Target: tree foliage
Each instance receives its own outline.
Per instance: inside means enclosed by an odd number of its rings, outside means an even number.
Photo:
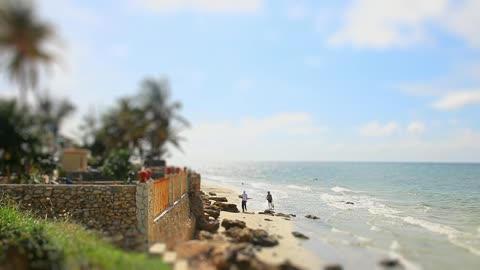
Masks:
[[[129,171],[132,169],[132,165],[130,161],[130,154],[128,150],[124,149],[116,149],[111,151],[107,157],[103,166],[103,171],[106,176],[112,177],[116,180],[126,180],[128,176]]]
[[[31,1],[25,0],[4,0],[0,2],[0,49],[3,57],[2,62],[6,64],[1,68],[5,68],[9,78],[20,86],[21,94],[25,94],[25,92],[36,87],[38,82],[40,68],[51,64],[54,58],[52,54],[46,48],[46,43],[53,40],[55,36],[52,26],[38,18]]]
[[[103,156],[104,157],[109,153],[115,149],[126,149],[133,155],[143,159],[159,159],[165,156],[167,152],[166,145],[171,144],[175,147],[180,148],[180,143],[182,139],[180,132],[189,125],[188,121],[177,113],[181,108],[181,103],[177,101],[170,101],[170,91],[168,81],[149,78],[142,82],[138,95],[120,99],[116,105],[98,118],[93,115],[88,115],[85,119],[82,129],[86,131],[84,138],[84,145],[91,150],[92,154],[97,160]]]

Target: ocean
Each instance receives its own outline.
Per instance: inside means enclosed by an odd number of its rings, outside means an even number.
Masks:
[[[310,237],[304,245],[329,263],[338,263],[343,265],[345,269],[382,269],[377,262],[386,258],[397,258],[406,269],[480,269],[480,164],[406,163],[326,162],[238,162],[236,163],[223,163],[201,164],[196,168],[204,181],[237,190],[239,195],[244,189],[253,200],[248,201],[249,211],[258,211],[266,209],[267,203],[265,199],[267,191],[272,192],[276,211],[298,215],[294,220],[295,229]],[[307,214],[316,215],[321,219],[313,220],[305,218]]]

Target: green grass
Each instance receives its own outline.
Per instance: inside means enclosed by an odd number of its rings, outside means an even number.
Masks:
[[[100,237],[78,225],[64,221],[53,221],[35,218],[29,212],[21,212],[11,204],[4,204],[0,204],[0,266],[7,260],[7,251],[17,250],[28,263],[30,269],[171,269],[159,259],[152,258],[143,253],[136,253],[126,252],[113,246]]]

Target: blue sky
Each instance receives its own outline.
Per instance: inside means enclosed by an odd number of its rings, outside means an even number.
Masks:
[[[112,104],[119,97],[132,94],[138,89],[139,82],[147,76],[165,77],[170,80],[174,99],[181,100],[184,106],[182,113],[192,122],[192,128],[183,133],[186,139],[183,152],[173,151],[172,162],[183,163],[210,160],[336,160],[387,161],[480,161],[480,32],[479,1],[425,0],[280,1],[266,0],[132,0],[111,1],[43,0],[36,2],[43,17],[56,25],[60,36],[62,62],[44,83],[52,92],[69,97],[78,104],[79,111],[66,125],[64,132],[74,136],[79,134],[77,126],[82,116],[90,107],[100,112]],[[2,81],[0,95],[10,95],[17,92],[12,85]]]

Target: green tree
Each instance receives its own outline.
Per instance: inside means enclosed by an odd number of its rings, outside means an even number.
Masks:
[[[189,127],[188,121],[178,113],[182,107],[180,101],[171,101],[170,88],[168,81],[161,79],[147,78],[141,83],[140,97],[140,105],[143,111],[146,123],[146,129],[145,138],[148,144],[144,151],[147,157],[155,159],[160,158],[165,155],[167,150],[165,146],[169,143],[181,150],[180,143],[183,139],[179,134],[184,128]]]
[[[179,149],[182,140],[180,133],[183,129],[189,126],[188,120],[178,114],[181,108],[181,103],[177,101],[170,101],[170,90],[167,80],[145,79],[141,85],[140,92],[137,96],[124,98],[118,101],[116,105],[101,116],[99,121],[92,115],[87,116],[82,129],[86,131],[84,142],[85,146],[90,149],[97,162],[101,159],[100,156],[104,157],[113,150],[118,149],[128,149],[131,154],[142,159],[159,159],[163,157],[167,151],[166,145],[170,143]]]
[[[129,150],[125,149],[117,149],[111,151],[105,161],[103,166],[103,170],[104,174],[110,177],[114,177],[116,181],[117,180],[123,180],[123,181],[127,180],[129,171],[132,169],[132,165],[130,161],[130,154]]]
[[[40,165],[44,162],[49,161],[49,156],[42,152],[42,146],[39,137],[39,130],[35,124],[34,118],[28,108],[24,107],[20,108],[15,100],[0,100],[0,170],[6,172],[8,179],[13,172],[20,178],[27,173],[30,168]]]
[[[0,51],[5,59],[1,61],[6,64],[5,65],[8,77],[19,85],[21,92],[22,100],[24,100],[27,91],[35,89],[38,82],[40,68],[51,64],[54,58],[52,54],[46,50],[45,45],[54,39],[55,35],[52,26],[38,18],[31,1],[25,0],[3,0],[0,4]]]
[[[75,107],[69,100],[65,99],[60,99],[56,100],[47,93],[43,95],[38,95],[37,98],[38,107],[37,110],[37,116],[39,123],[44,130],[49,132],[56,138],[59,134],[60,129],[61,125],[66,118],[75,112]]]

